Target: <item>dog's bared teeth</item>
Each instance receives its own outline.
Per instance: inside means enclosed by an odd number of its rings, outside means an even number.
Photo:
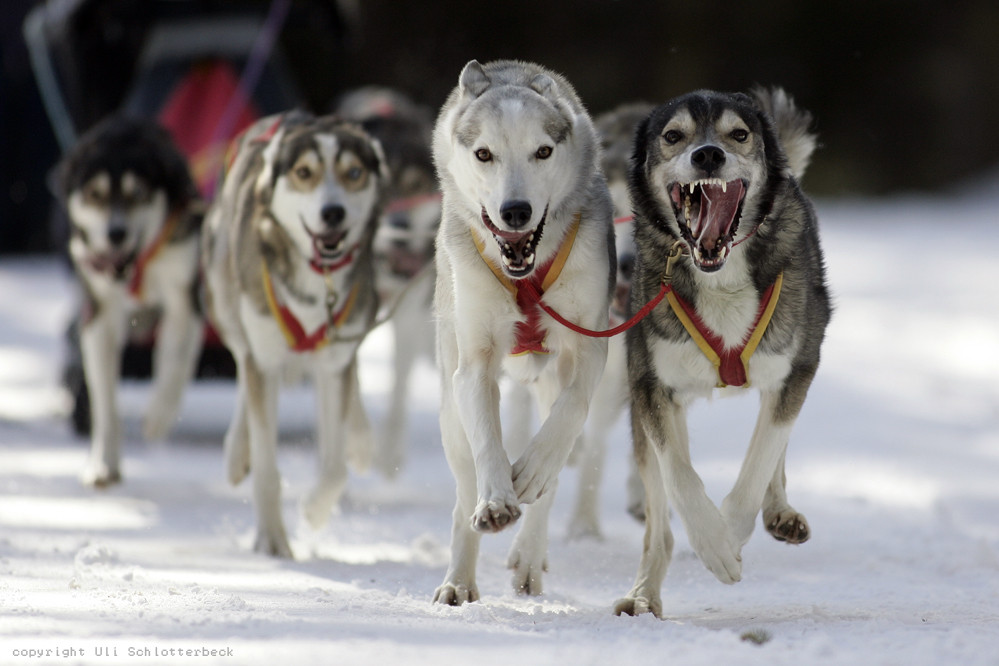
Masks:
[[[696,184],[692,182],[688,184],[690,194],[693,194],[695,190]]]
[[[524,263],[528,266],[533,266],[535,258],[535,254],[533,252],[531,253],[525,257]]]
[[[722,180],[721,185],[723,193],[727,192],[727,182]]]
[[[689,196],[686,196],[684,202],[684,212],[685,222],[689,228],[691,221],[691,201]]]

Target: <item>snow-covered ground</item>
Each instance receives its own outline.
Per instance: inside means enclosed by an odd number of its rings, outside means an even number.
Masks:
[[[744,550],[744,580],[735,586],[720,585],[695,557],[678,522],[676,555],[664,587],[665,620],[613,616],[611,604],[631,587],[644,532],[624,511],[629,435],[623,420],[614,431],[601,505],[605,540],[567,542],[564,537],[577,471],[566,469],[556,506],[545,596],[525,599],[512,593],[504,564],[511,533],[485,537],[478,569],[482,601],[456,609],[429,602],[446,569],[453,484],[438,441],[436,373],[428,363],[415,376],[409,464],[398,481],[353,476],[340,512],[321,533],[313,533],[297,518],[297,502],[313,477],[312,396],[305,387],[290,388],[282,396],[284,498],[296,561],[278,561],[251,553],[254,519],[248,484],[233,489],[223,481],[221,443],[233,397],[232,384],[200,382],[186,394],[181,422],[167,443],[142,443],[138,425],[149,390],[145,382],[132,382],[122,391],[127,434],[123,485],[101,492],[78,484],[87,445],[69,434],[59,382],[62,331],[72,308],[74,289],[55,259],[0,259],[0,664],[275,664],[596,664],[601,663],[999,665],[999,261],[999,185],[949,197],[822,203],[819,207],[836,310],[819,373],[791,440],[787,481],[792,504],[808,516],[814,537],[800,548],[777,543],[760,528]],[[718,502],[734,480],[755,417],[756,399],[751,396],[697,405],[690,425],[696,465]],[[378,330],[362,351],[365,398],[376,425],[386,410],[389,330]],[[217,650],[225,656],[195,656],[201,650]]]

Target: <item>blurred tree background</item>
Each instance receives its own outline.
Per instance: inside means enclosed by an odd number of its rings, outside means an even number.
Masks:
[[[281,41],[307,106],[322,113],[348,88],[370,84],[391,86],[436,109],[456,82],[461,67],[470,59],[515,58],[536,61],[566,75],[594,115],[630,100],[662,101],[694,89],[745,90],[755,84],[784,86],[814,117],[821,144],[806,178],[807,190],[819,196],[880,195],[939,190],[989,173],[999,167],[999,133],[990,130],[999,100],[999,1],[961,0],[944,3],[921,0],[764,0],[687,2],[640,0],[509,0],[501,4],[443,0],[401,2],[394,0],[295,1]],[[47,249],[44,216],[49,203],[42,172],[58,159],[58,149],[46,124],[21,37],[21,22],[33,1],[5,0],[0,8],[0,152],[0,252]],[[108,0],[115,10],[131,19],[153,0]],[[201,5],[254,4],[266,11],[268,0],[201,0]],[[318,11],[326,21],[331,12],[338,14],[336,29],[310,33],[306,28],[320,25]],[[127,73],[133,61],[118,56],[111,65]],[[106,81],[123,74],[104,69],[98,77]],[[198,5],[200,0],[169,0],[177,5]],[[123,31],[134,39],[138,29]]]

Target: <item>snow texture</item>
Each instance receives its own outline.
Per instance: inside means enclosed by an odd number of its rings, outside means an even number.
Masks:
[[[814,537],[801,547],[777,543],[759,527],[743,552],[743,582],[722,586],[697,560],[678,521],[676,554],[663,590],[665,620],[613,616],[613,601],[628,592],[637,567],[644,530],[624,510],[630,436],[623,418],[612,433],[601,503],[604,541],[564,539],[578,470],[566,468],[552,519],[553,535],[544,597],[514,595],[504,563],[513,530],[485,537],[478,567],[482,601],[451,609],[430,603],[446,569],[454,485],[438,440],[436,371],[428,361],[414,376],[408,464],[397,480],[353,476],[341,508],[322,532],[312,532],[298,516],[298,504],[313,478],[312,393],[305,385],[286,388],[281,397],[283,500],[296,560],[280,561],[252,553],[254,518],[249,483],[232,489],[224,480],[221,443],[235,392],[229,382],[197,382],[186,394],[179,424],[166,443],[143,443],[138,430],[149,383],[132,380],[121,391],[126,432],[123,485],[99,492],[78,483],[88,444],[70,435],[59,377],[64,355],[61,336],[75,303],[75,289],[64,267],[54,257],[0,259],[0,664],[441,664],[596,664],[600,663],[877,665],[999,664],[999,261],[999,185],[942,197],[820,202],[819,211],[836,310],[823,352],[823,362],[791,441],[787,462],[789,499],[808,517]],[[700,403],[692,411],[691,434],[695,465],[717,503],[733,482],[755,420],[755,396]],[[390,329],[379,329],[363,347],[362,380],[366,403],[376,425],[385,412],[391,378]]]

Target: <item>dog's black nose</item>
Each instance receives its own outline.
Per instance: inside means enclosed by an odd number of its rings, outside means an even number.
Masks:
[[[321,216],[324,222],[327,226],[334,227],[340,224],[345,219],[346,212],[343,206],[341,205],[330,204],[325,206],[321,210]]]
[[[110,243],[115,246],[121,245],[124,241],[127,235],[127,230],[122,226],[116,226],[109,228],[107,236]]]
[[[509,226],[516,229],[524,226],[530,221],[532,214],[532,208],[529,202],[521,200],[513,200],[502,203],[500,213],[503,221]]]
[[[706,174],[710,175],[725,163],[725,152],[720,148],[711,144],[700,147],[691,154],[691,161],[692,165],[703,170]]]

